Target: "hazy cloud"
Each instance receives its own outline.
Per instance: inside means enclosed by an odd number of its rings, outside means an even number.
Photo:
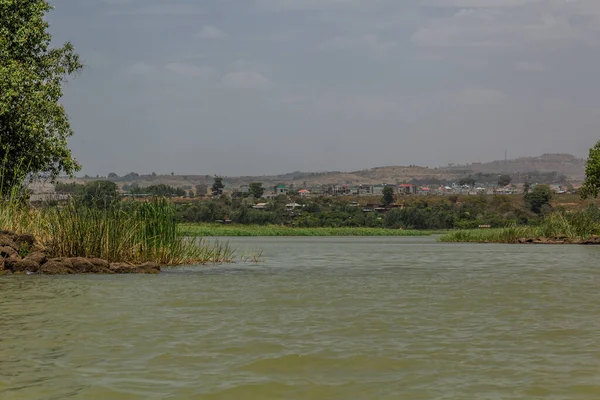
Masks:
[[[206,24],[198,34],[198,37],[205,39],[218,39],[224,37],[225,35],[221,30],[213,26],[207,25]]]
[[[224,75],[222,80],[225,85],[233,88],[252,89],[266,87],[272,83],[266,77],[261,74],[257,72],[247,71],[237,71],[235,72],[230,72]]]
[[[200,67],[192,64],[186,63],[169,63],[164,67],[169,71],[182,76],[192,78],[208,78],[213,77],[216,73],[215,69],[210,67]]]
[[[211,174],[254,174],[321,169],[354,169],[386,164],[415,164],[436,166],[448,162],[471,162],[503,157],[504,148],[513,156],[566,151],[584,157],[600,132],[600,83],[596,77],[600,66],[600,1],[592,0],[196,0],[61,0],[49,17],[55,42],[72,41],[87,66],[82,75],[68,84],[64,101],[76,134],[69,142],[84,167],[84,173],[171,172]]]

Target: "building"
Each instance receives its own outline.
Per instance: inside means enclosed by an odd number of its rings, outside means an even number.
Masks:
[[[275,186],[274,191],[276,196],[277,195],[287,195],[288,191],[287,187],[283,184],[278,184],[280,185]]]
[[[417,192],[417,186],[409,183],[398,184],[398,193],[404,195],[416,194]]]

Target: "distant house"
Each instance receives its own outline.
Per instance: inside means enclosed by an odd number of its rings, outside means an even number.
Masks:
[[[275,195],[287,195],[288,191],[287,187],[283,184],[278,184],[280,185],[275,186]]]
[[[398,193],[401,194],[407,195],[412,194],[416,194],[417,192],[417,186],[409,183],[398,184]]]
[[[34,181],[27,186],[27,190],[30,192],[29,201],[33,203],[51,201],[64,201],[70,199],[70,194],[56,193],[55,189],[55,185],[51,183],[43,181]]]
[[[257,204],[251,208],[255,209],[260,210],[265,210],[267,207],[267,203],[259,203]]]
[[[196,188],[196,195],[199,196],[206,196],[208,193],[208,185],[204,184],[197,184],[195,190]]]
[[[372,194],[372,186],[368,185],[359,185],[358,190],[358,195],[361,196],[367,196]]]
[[[383,193],[383,189],[387,186],[385,185],[373,185],[372,188],[372,195],[382,195]]]
[[[305,189],[302,189],[298,191],[298,194],[302,197],[306,197],[310,196],[311,192],[309,190]]]
[[[285,205],[285,206],[288,211],[291,211],[297,208],[301,208],[302,206],[301,204],[295,203],[289,203]]]

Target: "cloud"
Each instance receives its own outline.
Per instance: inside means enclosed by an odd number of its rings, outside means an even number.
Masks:
[[[216,72],[214,68],[208,67],[199,67],[193,64],[185,63],[174,62],[166,65],[165,68],[169,71],[182,76],[192,78],[209,78],[215,76]]]
[[[370,6],[386,2],[381,0],[257,0],[257,5],[262,8],[273,9],[278,10],[299,11],[322,10],[355,8],[368,5]]]
[[[222,81],[225,85],[232,88],[253,89],[258,88],[262,88],[270,85],[271,81],[260,73],[251,71],[237,71],[235,72],[229,72],[223,76]]]
[[[180,16],[201,15],[205,13],[204,10],[196,5],[188,4],[152,4],[141,6],[135,6],[132,2],[124,0],[111,0],[116,7],[112,8],[108,11],[108,15],[141,17],[144,16]]]
[[[155,67],[144,62],[139,62],[132,65],[125,67],[125,73],[129,75],[147,75],[156,71]]]
[[[374,34],[366,34],[359,37],[348,37],[338,36],[323,43],[318,47],[322,50],[354,49],[361,48],[369,50],[372,53],[377,56],[385,56],[392,48],[396,46],[395,42],[381,40]]]
[[[439,18],[430,18],[426,24],[418,28],[411,36],[411,41],[419,47],[460,47],[464,48],[475,47],[491,49],[521,49],[530,46],[543,46],[535,50],[550,50],[570,45],[574,43],[587,41],[592,37],[597,37],[600,32],[594,24],[582,18],[574,19],[575,13],[580,13],[582,9],[570,7],[568,3],[549,0],[544,2],[545,6],[541,6],[541,0],[513,0],[503,7],[494,2],[488,2],[489,7],[484,7],[482,2],[478,8],[474,8],[474,2],[464,1],[454,1],[455,4],[469,5],[473,7],[461,9],[450,16]]]
[[[221,30],[213,26],[207,25],[205,25],[202,29],[197,35],[199,37],[205,39],[217,39],[222,38],[226,35]]]

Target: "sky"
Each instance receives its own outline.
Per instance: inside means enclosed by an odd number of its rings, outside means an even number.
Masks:
[[[562,152],[584,157],[600,136],[600,0],[52,0],[55,10],[48,16],[55,44],[72,41],[86,66],[82,73],[66,82],[64,104],[76,133],[69,143],[77,160],[83,164],[82,174],[136,173],[215,174],[232,176],[274,174],[298,171],[349,171],[388,165],[413,165],[432,166],[503,159],[506,149],[509,158]]]

